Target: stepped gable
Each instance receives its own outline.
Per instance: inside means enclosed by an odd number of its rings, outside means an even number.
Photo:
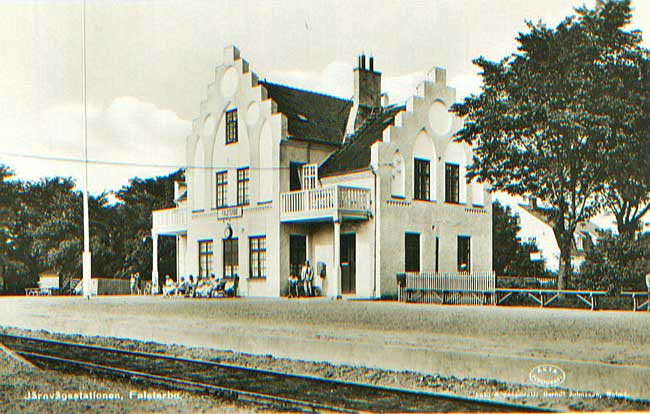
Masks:
[[[371,161],[371,145],[378,141],[382,141],[383,132],[386,127],[394,123],[394,119],[397,114],[405,109],[405,106],[390,106],[376,109],[379,113],[371,115],[357,131],[351,136],[347,138],[345,144],[326,159],[319,168],[319,177],[329,176],[361,169],[368,167]]]
[[[287,116],[289,138],[340,146],[345,132],[346,124],[350,109],[352,105],[352,101],[313,92],[290,87],[265,81],[258,82],[267,90],[269,96],[277,105],[278,111]]]

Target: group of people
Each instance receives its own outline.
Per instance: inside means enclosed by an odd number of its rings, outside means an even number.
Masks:
[[[217,278],[213,273],[209,277],[205,277],[189,275],[187,279],[182,275],[177,283],[173,280],[170,275],[166,275],[165,279],[165,283],[163,287],[163,297],[177,296],[210,298],[214,297],[231,296],[236,296],[238,278],[237,274],[232,280]]]
[[[306,260],[304,265],[303,265],[299,276],[295,274],[290,275],[289,280],[289,289],[288,296],[289,298],[296,297],[300,296],[299,288],[302,284],[305,297],[306,296],[311,297],[315,295],[313,283],[314,276],[314,272],[309,260]]]

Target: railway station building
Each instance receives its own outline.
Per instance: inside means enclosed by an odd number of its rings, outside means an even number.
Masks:
[[[158,281],[157,244],[158,237],[176,237],[177,277],[192,275],[228,277],[239,276],[239,295],[277,297],[287,294],[288,279],[308,258],[314,269],[314,284],[321,296],[373,298],[397,296],[396,273],[408,271],[455,272],[492,270],[492,222],[491,199],[483,184],[466,181],[466,167],[473,159],[470,146],[452,141],[462,122],[447,111],[455,99],[455,90],[446,84],[446,70],[435,67],[404,104],[389,105],[381,90],[381,73],[375,69],[374,58],[360,55],[355,69],[353,99],[344,99],[262,80],[241,56],[238,48],[225,47],[222,64],[217,68],[186,143],[186,182],[176,183],[174,208],[153,212],[154,267],[153,280]]]

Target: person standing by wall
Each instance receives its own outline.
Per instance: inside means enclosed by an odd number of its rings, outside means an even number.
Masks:
[[[313,296],[313,270],[308,259],[306,261],[302,271],[302,278],[304,285],[305,295],[309,297]]]
[[[645,276],[645,281],[647,289],[648,296],[647,297],[646,310],[650,312],[650,272],[648,272]]]

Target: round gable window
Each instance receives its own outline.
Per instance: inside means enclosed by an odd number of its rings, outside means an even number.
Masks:
[[[430,125],[434,133],[440,135],[444,135],[448,134],[451,128],[452,124],[452,115],[448,111],[447,107],[443,102],[439,101],[435,101],[432,105],[429,111],[429,119]]]

